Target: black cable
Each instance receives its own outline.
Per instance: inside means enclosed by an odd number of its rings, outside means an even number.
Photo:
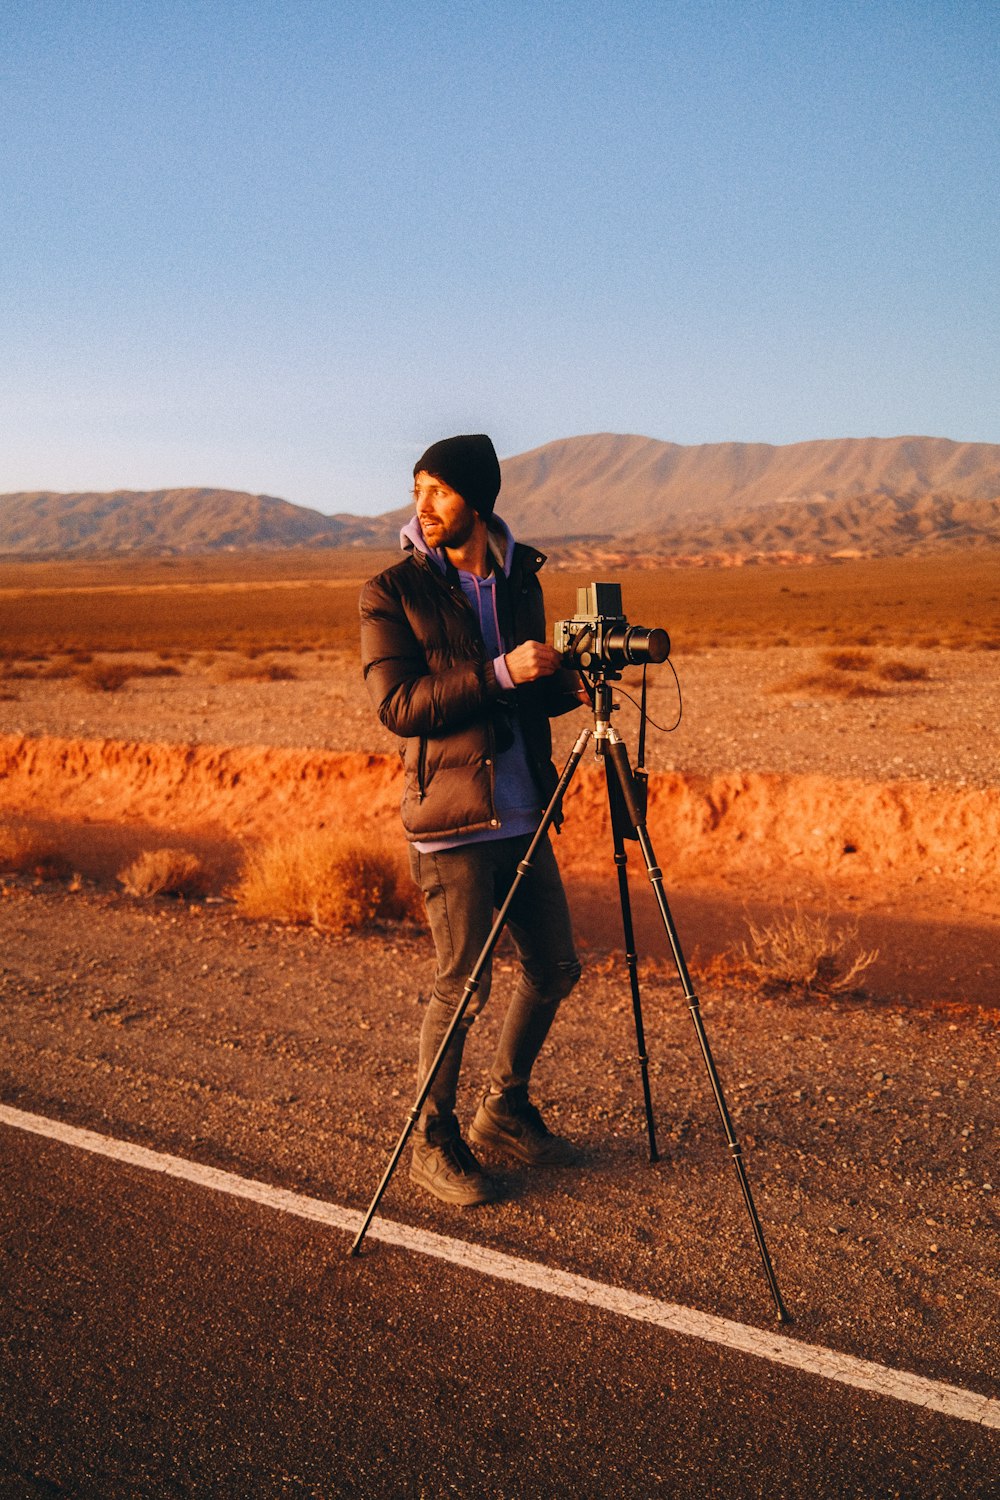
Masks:
[[[683,712],[683,702],[681,686],[678,675],[671,659],[667,658],[667,664],[670,668],[676,684],[678,697],[678,709],[677,716],[673,724],[668,728],[659,724],[646,714],[649,723],[660,732],[667,733],[674,733],[681,723]],[[615,689],[635,707],[642,713],[642,705],[638,702],[618,684]],[[648,664],[644,664],[643,669],[643,675],[644,679]]]

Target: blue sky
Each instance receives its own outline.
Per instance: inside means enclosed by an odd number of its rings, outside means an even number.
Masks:
[[[490,431],[503,457],[572,434],[616,430],[687,443],[920,433],[1000,443],[1000,12],[994,3],[660,0],[459,3],[232,0],[7,0],[0,16],[0,179],[4,208],[0,252],[0,491],[214,485],[274,494],[327,511],[380,512],[405,502],[414,460],[429,442],[455,431]]]

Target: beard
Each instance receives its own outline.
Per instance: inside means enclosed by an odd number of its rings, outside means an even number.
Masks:
[[[465,513],[446,522],[433,515],[420,519],[421,528],[428,543],[435,548],[461,548],[471,539],[479,519],[478,513],[468,506]]]

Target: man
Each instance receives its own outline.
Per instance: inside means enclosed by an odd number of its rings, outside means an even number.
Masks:
[[[478,434],[452,437],[433,444],[414,465],[414,517],[400,535],[406,558],[364,585],[360,601],[362,653],[366,684],[382,723],[402,739],[405,780],[401,811],[414,879],[423,891],[436,953],[436,977],[419,1038],[418,1086],[425,1080],[495,920],[558,779],[551,757],[549,717],[579,706],[578,682],[545,639],[544,606],[538,576],[544,556],[514,541],[507,525],[493,513],[502,477],[490,437]],[[565,894],[551,847],[543,840],[513,902],[507,924],[520,960],[519,980],[504,1021],[486,1092],[469,1129],[469,1139],[531,1165],[564,1165],[576,1159],[570,1144],[550,1132],[527,1093],[531,1071],[560,1003],[580,977]],[[415,1130],[411,1179],[447,1203],[470,1205],[493,1201],[500,1192],[462,1137],[455,1113],[457,1087],[467,1030],[489,995],[490,975],[486,969],[434,1080]]]

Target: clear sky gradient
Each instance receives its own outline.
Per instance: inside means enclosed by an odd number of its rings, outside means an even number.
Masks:
[[[572,434],[615,430],[686,443],[922,434],[1000,443],[1000,8],[961,0],[754,0],[543,0],[371,0],[6,0],[0,15],[0,179],[4,206],[0,253],[0,491],[220,486],[269,493],[326,511],[381,512],[406,501],[413,462],[428,442],[457,431],[490,431],[503,457]]]

